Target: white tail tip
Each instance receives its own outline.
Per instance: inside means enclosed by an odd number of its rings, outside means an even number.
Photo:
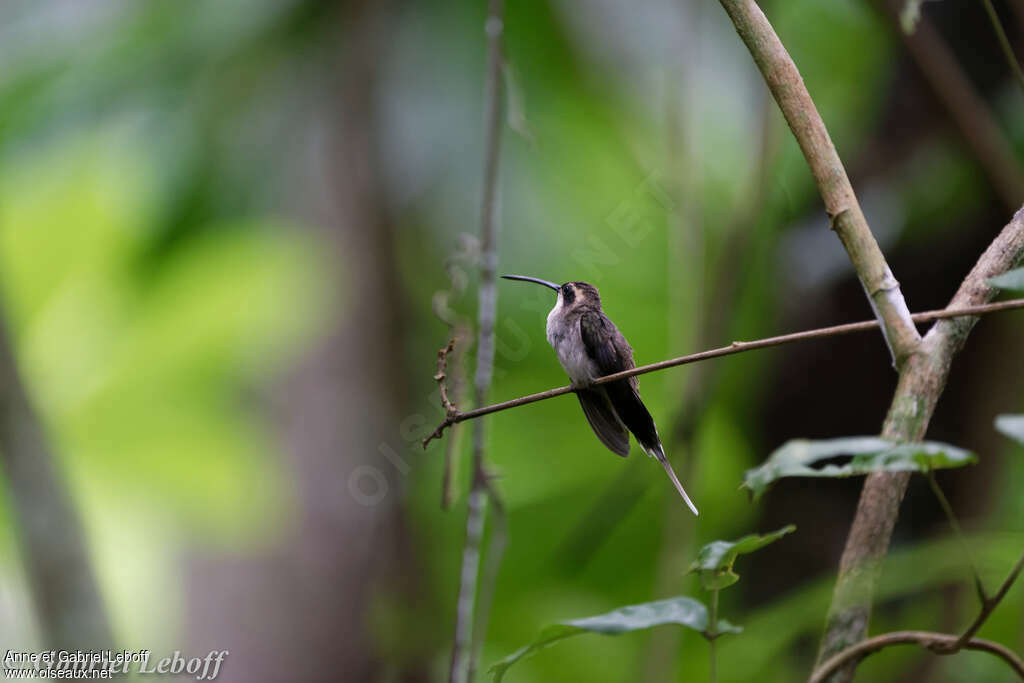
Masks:
[[[698,510],[679,481],[675,473],[660,447],[659,450],[649,454],[654,457],[661,463],[683,500],[695,516],[699,516]]]

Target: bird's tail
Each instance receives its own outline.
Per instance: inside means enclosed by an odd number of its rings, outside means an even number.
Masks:
[[[644,448],[647,453],[658,460],[665,470],[678,492],[695,516],[699,516],[699,512],[683,487],[664,453],[662,446],[659,443],[656,448],[652,449]]]
[[[697,509],[683,488],[666,457],[653,419],[640,398],[635,385],[628,380],[621,380],[605,385],[607,393],[621,421],[633,434],[643,449],[648,455],[657,459],[663,466],[682,498],[695,515],[699,514]]]

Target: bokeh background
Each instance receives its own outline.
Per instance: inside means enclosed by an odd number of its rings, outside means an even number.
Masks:
[[[221,681],[435,681],[446,677],[465,524],[469,428],[457,427],[452,508],[440,509],[444,443],[418,444],[442,417],[431,375],[450,328],[436,314],[471,327],[475,314],[484,133],[485,3],[10,0],[0,5],[0,296],[17,365],[75,507],[117,647],[195,653],[230,649]],[[594,283],[641,364],[730,342],[871,317],[865,298],[827,219],[802,157],[737,36],[716,2],[659,0],[638,4],[524,0],[506,7],[503,134],[500,164],[499,271]],[[786,480],[755,505],[738,488],[742,474],[789,438],[875,434],[897,378],[878,334],[781,347],[644,376],[640,384],[675,464],[703,513],[691,518],[657,465],[637,453],[623,461],[601,447],[569,396],[488,417],[487,456],[506,506],[508,533],[480,670],[531,640],[545,624],[679,594],[705,598],[686,568],[701,543],[796,524],[798,532],[738,564],[741,582],[722,595],[722,615],[747,631],[720,641],[721,681],[792,681],[805,677],[813,661],[860,481]],[[1024,200],[1024,103],[979,2],[927,3],[919,30],[908,43],[885,0],[771,1],[763,4],[808,84],[913,311],[942,307],[981,251]],[[993,431],[994,415],[1023,410],[1020,315],[986,317],[959,358],[928,435],[978,452],[979,465],[940,475],[990,582],[1001,580],[1024,544],[1024,453]],[[966,563],[926,485],[915,479],[903,506],[871,629],[960,630],[976,610]],[[694,633],[668,628],[618,637],[582,636],[546,650],[511,670],[513,681],[706,681],[707,645]],[[504,280],[499,285],[495,401],[562,385],[565,377],[543,336],[550,291]],[[0,506],[0,646],[27,650],[41,645],[13,506]],[[863,664],[864,681],[1008,681],[1000,662],[978,653],[942,658],[897,648]],[[1024,593],[1018,585],[979,635],[1024,648]],[[1024,2],[995,3],[1014,46],[1024,50]],[[461,368],[472,372],[472,328],[460,338]]]

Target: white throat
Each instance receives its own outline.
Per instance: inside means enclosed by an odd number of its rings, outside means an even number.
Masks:
[[[560,289],[557,294],[556,303],[547,316],[546,329],[548,340],[554,347],[554,342],[552,342],[552,328],[563,307],[563,297]]]

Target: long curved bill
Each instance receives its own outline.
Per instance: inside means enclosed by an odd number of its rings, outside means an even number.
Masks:
[[[531,277],[516,275],[502,275],[502,279],[517,280],[531,282],[548,287],[556,291],[560,291],[560,285],[541,279]]]

